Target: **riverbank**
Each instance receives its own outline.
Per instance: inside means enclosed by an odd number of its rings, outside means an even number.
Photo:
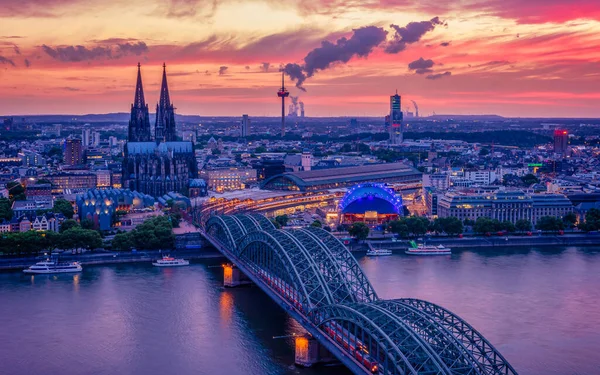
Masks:
[[[504,236],[482,237],[465,237],[461,238],[455,237],[436,237],[427,239],[427,244],[432,245],[443,245],[454,249],[465,248],[483,248],[506,247],[522,247],[533,246],[537,247],[552,246],[600,246],[600,235],[578,234],[568,234],[563,236],[555,235],[533,236]],[[384,240],[382,241],[369,241],[375,247],[383,247],[395,250],[405,250],[411,246],[407,241],[400,241]]]
[[[210,248],[203,248],[196,250],[180,250],[168,252],[161,252],[156,250],[148,251],[138,251],[134,253],[114,252],[89,253],[76,255],[70,254],[66,254],[60,255],[60,261],[69,262],[76,261],[80,262],[83,266],[90,265],[148,262],[159,258],[164,254],[168,254],[189,260],[220,258],[224,257],[216,249]],[[38,257],[12,258],[0,257],[0,270],[18,270],[26,268],[42,260]]]

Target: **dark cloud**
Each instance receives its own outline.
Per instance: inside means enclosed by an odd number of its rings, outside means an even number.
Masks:
[[[246,65],[245,68],[246,70],[250,70],[250,66]]]
[[[451,76],[452,73],[449,71],[445,71],[447,72],[441,73],[428,75],[426,78],[431,80],[435,80],[440,79],[447,76]]]
[[[297,64],[293,63],[288,63],[282,69],[285,74],[289,76],[291,80],[296,82],[296,87],[304,91],[306,91],[302,86],[307,77],[303,70],[303,67]]]
[[[451,44],[450,40],[449,42],[444,42],[440,43],[440,46],[445,47],[447,47],[451,45]]]
[[[431,68],[435,65],[434,64],[433,60],[429,59],[425,60],[422,57],[417,60],[413,61],[409,63],[408,68],[411,70],[415,70],[416,75],[417,74],[428,74],[434,72]]]
[[[117,45],[117,49],[118,53],[125,56],[130,54],[138,56],[148,52],[149,50],[148,46],[144,42],[140,41],[136,43],[123,43]]]
[[[46,45],[42,45],[42,50],[53,59],[64,62],[77,62],[101,59],[106,59],[121,58],[128,55],[134,55],[138,56],[149,51],[148,46],[142,41],[135,43],[124,43],[113,46],[108,46],[100,45],[93,47],[88,47],[80,45],[75,46],[55,47],[51,47]]]
[[[433,30],[438,25],[442,25],[443,23],[438,16],[428,21],[412,22],[403,27],[393,24],[389,26],[395,30],[393,37],[387,44],[385,50],[386,53],[394,54],[402,51],[406,49],[407,45],[417,42],[428,32]]]
[[[21,54],[20,49],[16,44],[14,45],[13,46],[13,47],[15,54],[19,55]]]
[[[221,66],[220,65],[218,74],[220,75],[224,75],[228,69],[228,67],[226,66]]]
[[[6,58],[2,56],[0,56],[0,63],[3,64],[8,64],[13,66],[14,67],[16,66],[13,60]]]
[[[263,62],[260,67],[261,71],[266,72],[268,72],[271,64],[268,62]]]
[[[80,90],[82,89],[72,87],[60,87],[56,89],[67,91],[74,92],[82,91]]]
[[[27,68],[29,68],[31,65],[30,61],[28,59],[24,59],[24,63]]]

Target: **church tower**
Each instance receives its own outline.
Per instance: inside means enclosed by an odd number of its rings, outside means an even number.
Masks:
[[[155,140],[157,143],[162,141],[171,142],[177,140],[176,133],[174,111],[174,107],[170,100],[167,82],[166,71],[166,65],[163,63],[163,74],[160,95],[160,99],[157,105],[155,129]]]
[[[151,141],[151,134],[150,127],[148,106],[145,102],[141,74],[141,66],[138,62],[138,70],[136,87],[134,101],[131,107],[131,114],[128,129],[128,142],[144,142]]]

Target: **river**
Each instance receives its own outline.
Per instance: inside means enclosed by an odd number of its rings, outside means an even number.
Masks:
[[[0,373],[5,375],[44,374],[124,374],[141,375],[164,374],[200,374],[257,375],[272,374],[333,375],[350,373],[341,366],[300,369],[294,367],[291,339],[272,339],[279,336],[302,332],[301,328],[256,287],[226,289],[222,287],[222,269],[208,266],[220,264],[220,260],[206,259],[183,268],[164,269],[138,264],[88,266],[81,275],[32,276],[14,272],[0,272]],[[522,375],[599,374],[600,367],[600,248],[486,249],[479,252],[465,250],[456,252],[450,257],[411,257],[403,255],[375,258],[360,257],[359,262],[380,296],[384,298],[412,297],[425,299],[444,306],[464,318],[487,337]]]

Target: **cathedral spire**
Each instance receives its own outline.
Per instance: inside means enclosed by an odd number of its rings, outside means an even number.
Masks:
[[[163,64],[163,74],[159,101],[157,105],[157,110],[155,128],[155,139],[157,143],[163,140],[167,142],[171,142],[177,139],[175,126],[174,107],[170,100],[166,72],[166,64]]]
[[[143,87],[141,75],[141,64],[138,63],[137,77],[134,101],[131,106],[131,114],[128,129],[128,142],[143,142],[151,140],[151,136],[149,118],[148,107],[145,101],[143,90]]]
[[[133,103],[134,107],[138,108],[142,108],[146,107],[145,102],[141,73],[141,64],[138,62],[137,68],[138,66],[137,80],[135,94],[134,102]]]
[[[160,98],[159,105],[163,108],[167,108],[171,105],[169,93],[168,88],[166,72],[166,65],[167,64],[163,63],[163,74],[161,88]]]

